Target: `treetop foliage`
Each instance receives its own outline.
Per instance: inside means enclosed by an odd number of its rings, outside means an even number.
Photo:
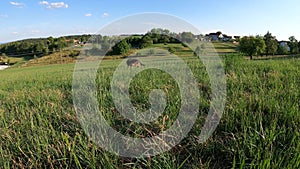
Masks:
[[[81,42],[86,42],[89,38],[92,35],[71,35],[73,36],[68,36],[56,38],[51,37],[51,36],[47,38],[29,39],[12,42],[0,45],[0,53],[3,53],[9,56],[21,57],[26,56],[35,56],[33,55],[40,56],[46,55],[48,54],[57,51],[55,50],[60,50],[68,46],[68,42],[70,42],[75,39]]]
[[[253,56],[261,55],[261,57],[264,53],[266,56],[270,55],[281,54],[279,55],[286,54],[297,54],[300,52],[299,49],[300,44],[294,36],[289,37],[289,42],[278,42],[275,36],[271,36],[273,35],[268,31],[263,37],[257,36],[256,37],[252,36],[244,36],[244,37],[240,39],[239,46],[239,51],[249,56],[251,60]]]

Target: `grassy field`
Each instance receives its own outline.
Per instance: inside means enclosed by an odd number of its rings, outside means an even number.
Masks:
[[[237,46],[239,45],[229,42],[213,42],[213,44],[217,52],[221,54],[236,53],[237,51]]]
[[[224,59],[227,81],[227,100],[224,114],[218,127],[209,140],[201,145],[195,137],[199,135],[207,111],[210,103],[210,95],[209,79],[202,63],[194,57],[187,57],[186,61],[194,74],[201,92],[200,105],[200,115],[188,136],[168,152],[153,157],[141,158],[124,158],[108,152],[99,147],[85,134],[76,117],[71,93],[74,64],[60,64],[14,68],[8,69],[0,72],[0,168],[126,168],[247,168],[300,168],[300,113],[299,106],[300,62],[299,58],[279,60],[245,60],[239,55],[227,55]],[[110,95],[110,81],[114,71],[121,60],[104,60],[99,69],[97,78],[103,81],[101,85],[97,85],[98,101],[102,101],[99,107],[109,124],[123,134],[133,137],[143,137],[152,136],[167,129],[177,117],[180,98],[178,87],[170,75],[154,69],[141,72],[131,83],[130,87],[131,99],[134,106],[141,110],[149,109],[148,96],[151,89],[163,89],[169,99],[164,115],[152,123],[146,125],[133,123],[123,118],[116,111]],[[178,54],[189,51],[177,50]]]

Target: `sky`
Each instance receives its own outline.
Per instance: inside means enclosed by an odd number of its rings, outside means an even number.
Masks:
[[[22,39],[31,38],[47,37],[51,36],[56,37],[65,35],[94,34],[106,25],[124,17],[139,13],[152,12],[168,14],[178,17],[188,22],[197,28],[200,32],[204,34],[217,31],[221,31],[225,34],[235,36],[264,35],[269,31],[279,40],[288,40],[289,36],[294,36],[300,41],[300,9],[299,11],[300,1],[294,0],[254,0],[250,1],[236,0],[228,0],[224,1],[218,0],[130,0],[49,0],[45,1],[37,0],[0,0],[0,43],[8,42]]]

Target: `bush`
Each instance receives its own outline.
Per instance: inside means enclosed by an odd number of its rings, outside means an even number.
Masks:
[[[131,48],[130,45],[131,44],[129,44],[124,40],[121,41],[114,46],[112,48],[114,54],[117,55],[126,55],[126,54],[130,49]]]

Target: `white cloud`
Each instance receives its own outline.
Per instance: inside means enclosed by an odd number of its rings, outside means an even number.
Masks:
[[[47,1],[43,1],[39,2],[40,5],[44,5],[46,8],[51,9],[66,8],[70,7],[69,6],[69,5],[63,2],[54,2],[50,3]]]
[[[16,32],[12,32],[12,34],[13,34],[15,35],[20,33]]]
[[[49,5],[49,2],[45,1],[41,1],[40,3],[39,1],[39,4],[44,5]]]
[[[89,17],[93,15],[90,13],[85,14],[86,17]]]
[[[106,13],[103,13],[102,17],[108,17],[109,15],[109,14],[105,12]]]
[[[47,7],[50,8],[68,8],[69,7],[67,3],[66,5],[64,2],[57,2],[53,3],[49,3],[51,4]]]
[[[22,8],[26,5],[25,4],[17,2],[15,2],[11,1],[10,4],[17,7]]]

